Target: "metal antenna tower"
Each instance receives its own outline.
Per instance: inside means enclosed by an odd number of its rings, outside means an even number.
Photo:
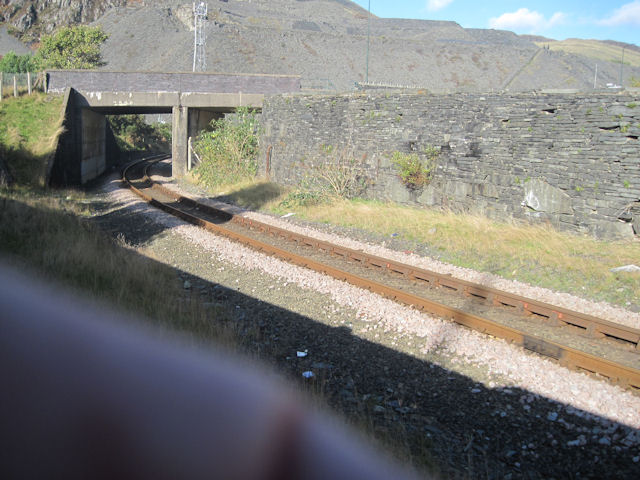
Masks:
[[[205,49],[206,43],[205,24],[207,15],[208,7],[205,2],[201,2],[197,5],[193,2],[194,24],[194,47],[193,68],[193,72],[199,71],[203,73],[206,69],[206,53]]]

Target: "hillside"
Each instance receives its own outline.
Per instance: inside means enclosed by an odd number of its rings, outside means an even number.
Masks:
[[[553,51],[559,51],[579,55],[601,61],[616,63],[620,63],[622,59],[622,47],[625,46],[624,59],[625,66],[640,67],[640,48],[634,45],[627,45],[616,42],[608,42],[596,40],[570,39],[560,41],[539,41],[534,43],[541,47],[548,45],[549,49]]]
[[[466,92],[504,90],[516,91],[549,88],[592,88],[596,62],[598,66],[599,85],[618,82],[620,69],[613,54],[596,61],[583,52],[541,48],[529,38],[504,31],[463,28],[455,22],[371,18],[368,78],[371,82],[417,86],[433,92]],[[302,76],[303,87],[308,90],[353,90],[355,82],[364,82],[367,77],[367,12],[349,0],[208,0],[209,20],[206,29],[207,41],[206,70],[251,73],[297,74]],[[108,70],[191,71],[193,56],[192,3],[181,0],[136,1],[116,0],[82,0],[71,2],[52,17],[53,0],[8,2],[37,5],[31,27],[24,29],[24,38],[34,37],[34,32],[50,30],[51,25],[79,22],[93,22],[102,26],[111,36],[102,49]],[[640,65],[634,63],[625,72],[625,78],[640,77]],[[6,13],[4,19],[14,25],[24,25],[24,13],[9,18]]]

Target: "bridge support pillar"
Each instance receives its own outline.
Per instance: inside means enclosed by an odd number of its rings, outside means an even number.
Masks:
[[[185,176],[188,170],[188,139],[190,136],[194,137],[207,128],[212,120],[224,116],[222,114],[191,107],[179,106],[172,107],[172,174],[174,177]]]
[[[172,177],[178,177],[186,175],[187,171],[188,144],[189,108],[181,105],[172,107]]]

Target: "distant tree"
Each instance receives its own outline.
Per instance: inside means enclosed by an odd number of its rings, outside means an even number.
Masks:
[[[104,65],[101,55],[100,48],[102,44],[109,36],[99,26],[93,27],[85,26],[62,27],[53,34],[42,38],[41,45],[36,55],[37,60],[41,69],[51,68],[60,69],[90,69]]]
[[[15,52],[11,51],[0,59],[0,72],[9,73],[19,73],[34,72],[38,70],[37,62],[35,61],[34,56],[30,54],[18,55]]]

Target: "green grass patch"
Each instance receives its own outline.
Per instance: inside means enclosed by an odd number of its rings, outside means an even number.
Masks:
[[[4,99],[0,104],[0,152],[17,184],[43,185],[48,158],[55,152],[57,138],[62,131],[62,96],[48,96],[41,93],[37,93],[30,96]]]

